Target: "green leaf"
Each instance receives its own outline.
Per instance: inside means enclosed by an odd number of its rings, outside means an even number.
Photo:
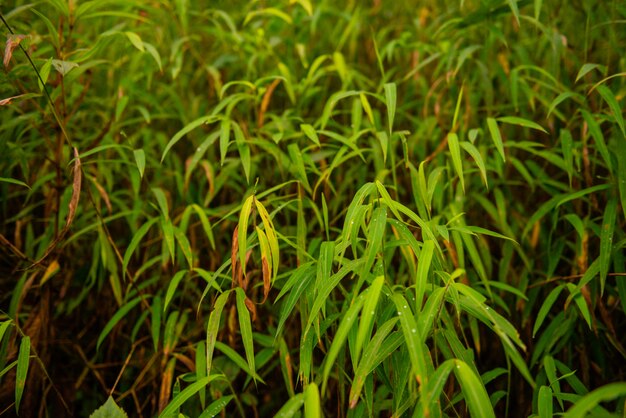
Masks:
[[[248,12],[244,20],[243,25],[246,25],[253,19],[260,16],[272,16],[277,17],[289,24],[293,24],[292,18],[286,13],[278,9],[272,7],[268,7],[261,10],[257,10]]]
[[[626,137],[626,132],[622,110],[614,94],[609,88],[604,85],[599,85],[596,90],[598,91],[611,110],[619,127],[621,131],[623,136]]]
[[[239,262],[244,276],[246,272],[245,260],[247,249],[247,245],[248,225],[254,199],[254,195],[250,195],[244,202],[241,209],[238,225],[238,238],[237,236],[239,250],[238,248]]]
[[[389,128],[389,133],[391,136],[391,132],[393,132],[393,127],[396,110],[397,94],[397,88],[395,83],[384,83],[385,101],[387,108]]]
[[[486,169],[484,161],[479,151],[471,142],[464,141],[459,144],[473,159],[478,167],[481,175],[481,178],[485,186],[488,188]]]
[[[543,132],[548,133],[545,129],[538,124],[532,121],[523,118],[510,116],[503,116],[505,117],[500,117],[496,120],[499,122],[530,128],[538,130]]]
[[[58,49],[59,43],[59,36],[57,30],[50,20],[44,15],[34,9],[29,10],[34,13],[39,17],[40,17],[45,24],[48,30],[49,37],[49,41]]]
[[[553,406],[552,391],[550,387],[546,386],[541,386],[539,391],[537,403],[538,403],[538,408],[539,418],[553,418]]]
[[[424,294],[428,284],[428,276],[435,247],[435,243],[431,240],[426,240],[423,245],[419,256],[418,263],[415,292],[416,292],[416,297],[417,311],[421,313],[423,298],[424,300]]]
[[[612,186],[609,184],[601,184],[580,190],[576,192],[559,196],[556,207],[558,207],[570,201],[578,199],[588,194],[594,193],[599,191],[606,190]]]
[[[174,227],[170,218],[161,217],[161,227],[167,249],[168,250],[172,261],[176,260],[175,259],[175,248]],[[164,263],[166,261],[164,258]]]
[[[594,139],[598,151],[604,160],[605,163],[609,170],[612,171],[612,164],[608,149],[601,129],[598,123],[592,114],[585,110],[581,108],[581,112],[589,128],[589,132]]]
[[[296,143],[292,143],[288,145],[288,151],[292,165],[294,169],[295,174],[307,191],[311,190],[307,175],[305,166],[301,151]]]
[[[573,157],[573,139],[570,131],[566,129],[561,129],[560,131],[561,151],[562,149],[563,159],[567,170],[570,187],[572,183],[572,178],[574,174]]]
[[[326,303],[328,298],[332,291],[341,281],[345,276],[361,266],[362,260],[357,260],[351,262],[345,263],[340,270],[321,283],[317,283],[317,293],[309,313],[309,317],[306,324],[303,334],[304,335],[308,334],[310,328],[321,309]]]
[[[0,177],[0,182],[2,182],[14,184],[22,186],[27,188],[30,189],[30,186],[24,182],[21,181],[16,179],[3,177]]]
[[[0,371],[0,378],[1,380],[3,376],[16,366],[18,362],[19,361],[15,360]]]
[[[64,76],[69,73],[72,69],[76,68],[79,66],[77,63],[68,61],[64,61],[55,59],[53,59],[52,64],[56,71],[59,73],[63,76]]]
[[[229,395],[225,396],[222,396],[216,400],[211,403],[203,412],[198,418],[212,418],[218,416],[230,402],[230,401],[236,397],[233,395]]]
[[[588,307],[584,297],[573,283],[567,283],[567,287],[570,292],[569,300],[573,299],[580,311],[582,315],[590,330],[592,329],[591,318],[591,314]],[[567,307],[567,301],[566,304]]]
[[[463,228],[465,230],[469,231],[473,233],[491,236],[496,238],[508,240],[514,243],[518,243],[512,238],[504,235],[484,228],[476,226],[468,226]]]
[[[573,406],[563,415],[563,418],[583,418],[601,402],[612,400],[626,395],[626,383],[613,383],[606,385],[594,390],[577,400]]]
[[[261,202],[255,198],[254,199],[255,205],[261,217],[271,254],[272,270],[272,279],[275,279],[277,275],[279,264],[279,245],[277,235],[269,213]]]
[[[360,93],[359,95],[362,107],[366,114],[370,123],[371,123],[373,126],[375,122],[371,106],[368,100],[366,95],[364,93]]]
[[[379,142],[382,151],[383,157],[383,162],[387,163],[386,162],[387,156],[389,149],[389,137],[387,133],[383,131],[376,132],[376,136]]]
[[[243,289],[239,287],[235,289],[236,293],[236,299],[239,324],[239,328],[249,369],[256,375],[256,371],[255,362],[253,341],[250,314],[245,302],[247,297]]]
[[[151,331],[155,353],[158,352],[158,348],[160,337],[160,333],[162,322],[162,312],[163,310],[161,305],[162,303],[161,297],[157,295],[154,297],[152,305]]]
[[[617,180],[620,199],[622,209],[625,221],[626,219],[626,158],[617,158],[618,165],[617,172]],[[618,141],[618,147],[622,147],[619,149],[626,149],[626,139],[621,137]]]
[[[299,412],[301,408],[304,403],[304,399],[305,397],[304,393],[299,393],[289,399],[280,409],[273,418],[290,418],[295,416]]]
[[[467,364],[460,360],[454,360],[455,366],[454,371],[460,384],[462,391],[464,395],[466,404],[473,418],[495,418],[495,414],[486,390],[479,378]]]
[[[144,174],[146,161],[145,160],[145,153],[143,149],[135,149],[133,151],[137,167],[140,174],[140,178],[142,178]]]
[[[235,140],[238,150],[240,159],[244,172],[248,184],[250,181],[251,161],[250,148],[243,132],[239,124],[236,123],[232,125],[235,138]]]
[[[279,320],[276,332],[276,336],[278,336],[282,330],[293,309],[303,293],[309,286],[315,277],[315,268],[310,262],[309,264],[301,265],[292,275],[287,284],[286,283],[276,300],[278,300],[284,293],[282,292],[291,289],[291,291],[283,303],[279,316]]]
[[[171,279],[166,292],[165,301],[163,307],[163,313],[165,313],[170,302],[173,297],[176,290],[180,282],[187,274],[187,270],[181,270],[176,273],[172,279]]]
[[[423,338],[415,320],[413,313],[409,307],[405,298],[400,293],[395,293],[391,298],[395,305],[397,310],[397,314],[400,320],[402,330],[408,351],[415,377],[419,385],[427,383],[428,379],[426,360],[423,344]]]
[[[382,350],[383,344],[386,340],[386,338],[395,326],[398,318],[392,318],[379,327],[375,335],[366,347],[362,357],[359,361],[350,390],[349,400],[350,409],[356,406],[367,377],[383,359],[378,355],[386,350]],[[361,315],[362,321],[364,315],[368,315],[368,303],[374,293],[372,291],[368,296]],[[360,322],[359,331],[360,331],[362,322]],[[379,278],[382,279],[381,275]]]
[[[163,152],[161,159],[161,164],[165,157],[171,148],[187,134],[193,130],[205,124],[209,123],[214,122],[218,119],[214,116],[203,116],[193,121],[188,124],[174,135],[170,140],[166,146]]]
[[[575,82],[576,83],[583,77],[591,71],[595,69],[600,69],[601,71],[603,67],[599,64],[589,63],[585,63],[580,69],[576,77]]]
[[[96,346],[96,350],[98,350],[104,340],[121,319],[131,310],[137,305],[141,302],[141,297],[136,297],[138,298],[133,299],[121,307],[113,316],[107,323],[101,332],[98,338]]]
[[[8,328],[12,323],[12,320],[6,320],[0,324],[0,343],[1,343],[5,333]]]
[[[216,342],[214,347],[219,350],[231,360],[246,373],[255,380],[260,382],[265,383],[263,379],[254,371],[250,369],[245,359],[229,346],[225,344],[220,342]]]
[[[448,145],[451,155],[453,165],[456,173],[459,178],[463,191],[465,191],[465,187],[463,169],[458,138],[457,133],[449,133],[447,139],[448,137]]]
[[[189,399],[193,396],[199,391],[204,388],[212,381],[219,377],[224,377],[221,375],[211,375],[198,380],[187,387],[175,396],[172,400],[163,410],[159,415],[159,418],[169,418]]]
[[[300,127],[302,131],[306,136],[309,139],[316,145],[319,147],[321,146],[318,135],[317,134],[315,130],[311,125],[307,124],[301,124]]]
[[[501,156],[503,161],[506,161],[503,144],[502,138],[496,121],[494,118],[487,118],[487,123],[490,134],[493,142]]]
[[[127,37],[133,46],[138,50],[142,52],[145,52],[145,50],[143,42],[141,38],[138,34],[134,32],[127,31],[123,33],[127,36]]]
[[[194,263],[193,254],[190,243],[185,234],[178,228],[174,226],[174,236],[187,262],[189,269],[193,269]]]
[[[154,194],[160,209],[161,213],[165,220],[169,220],[169,209],[167,199],[164,192],[161,188],[155,187],[151,189],[153,193]]]
[[[127,248],[124,255],[123,262],[123,276],[126,277],[126,270],[133,254],[135,250],[139,244],[141,240],[146,234],[152,225],[157,222],[160,218],[156,217],[149,220],[141,226],[133,236],[131,242]]]
[[[304,392],[304,414],[305,418],[322,418],[322,412],[320,395],[318,387],[316,383],[312,382],[307,386]]]
[[[384,276],[377,276],[368,289],[366,300],[365,300],[359,323],[357,334],[356,344],[354,352],[354,358],[356,362],[359,359],[362,348],[366,340],[369,340],[373,328],[376,309],[384,281]]]
[[[90,418],[128,418],[128,416],[124,410],[120,407],[119,407],[110,395],[106,402],[99,408],[94,411],[90,416]]]
[[[230,136],[231,124],[230,119],[225,118],[221,120],[220,131],[220,138],[219,142],[220,152],[220,165],[223,166],[228,150],[230,140]]]
[[[364,276],[369,273],[377,255],[382,245],[387,222],[387,207],[383,204],[374,209],[368,231],[368,241],[364,256],[365,261],[363,267],[362,273]]]
[[[215,301],[214,308],[209,317],[207,326],[206,347],[206,363],[207,371],[206,375],[209,376],[211,371],[213,353],[218,335],[221,316],[224,307],[228,299],[231,289],[221,294]]]
[[[188,206],[196,213],[200,220],[205,234],[208,239],[210,243],[212,248],[215,249],[215,241],[213,232],[211,224],[203,208],[196,204],[191,204],[193,205]]]
[[[162,63],[160,55],[157,49],[151,44],[147,42],[143,42],[143,45],[148,52],[156,63],[159,68],[159,71],[162,71]]]
[[[21,340],[18,354],[16,375],[15,388],[15,405],[16,411],[19,416],[19,408],[26,382],[30,360],[30,336],[24,336]]]
[[[43,65],[39,70],[40,75],[41,79],[38,79],[38,84],[40,92],[43,92],[45,83],[46,83],[50,73],[52,66],[52,64],[53,58],[49,58]],[[42,85],[42,81],[43,79],[43,83]]]
[[[428,382],[424,387],[422,391],[422,395],[419,400],[418,406],[415,412],[414,416],[431,416],[431,412],[437,408],[438,408],[438,401],[450,374],[455,366],[455,359],[450,359],[443,362],[431,376]]]
[[[507,0],[507,2],[514,16],[518,26],[520,25],[520,19],[519,10],[517,4],[517,0]]]
[[[552,113],[553,112],[554,112],[558,105],[564,101],[571,98],[576,98],[580,99],[581,97],[579,94],[567,91],[560,94],[550,103],[546,117],[547,118],[549,118]]]
[[[616,219],[617,213],[617,199],[614,195],[609,201],[605,209],[600,236],[600,267],[601,289],[601,293],[603,293],[606,279],[610,265]]]
[[[363,306],[368,291],[365,291],[355,300],[347,311],[343,316],[324,360],[324,367],[322,375],[322,393],[325,393],[327,381],[331,370],[334,365],[336,359],[348,336],[350,330],[358,318],[358,314]]]

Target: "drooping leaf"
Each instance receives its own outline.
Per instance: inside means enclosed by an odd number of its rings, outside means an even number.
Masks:
[[[30,361],[30,336],[24,336],[21,340],[18,354],[16,374],[15,387],[15,408],[19,416],[19,409],[26,382]]]
[[[224,375],[211,375],[198,380],[187,387],[175,396],[172,400],[163,410],[159,415],[159,418],[169,418],[176,411],[189,399],[193,396],[199,391],[205,387],[212,381],[218,378],[222,378]]]
[[[484,386],[478,377],[474,372],[467,364],[460,360],[455,360],[454,372],[459,382],[464,395],[466,404],[472,417],[491,418],[495,418],[495,414],[486,390]]]
[[[122,306],[113,316],[107,323],[101,332],[98,338],[96,346],[96,350],[98,350],[104,340],[113,329],[120,321],[130,311],[137,305],[141,302],[141,297],[136,297],[138,298],[133,299]]]
[[[221,294],[215,301],[214,308],[209,317],[206,334],[206,363],[207,371],[206,375],[209,376],[211,371],[213,357],[213,353],[220,327],[221,314],[230,294],[231,290],[228,290]]]
[[[254,196],[250,195],[244,202],[241,210],[238,225],[238,235],[237,239],[239,247],[238,252],[238,256],[240,265],[243,273],[245,274],[246,268],[245,264],[245,260],[247,248],[248,224],[252,209],[252,204],[254,200]]]
[[[239,327],[246,357],[248,366],[252,373],[256,374],[253,340],[251,322],[250,317],[250,313],[246,304],[247,297],[243,289],[239,287],[235,288],[236,296],[237,310],[239,322]]]
[[[492,140],[502,158],[503,161],[506,161],[506,156],[505,158],[503,143],[501,135],[496,120],[493,118],[487,118],[487,123],[489,131],[491,135]]]
[[[613,245],[613,241],[617,212],[617,198],[613,197],[609,201],[605,209],[602,224],[600,236],[600,268],[601,290],[603,294],[607,275],[609,270]]]

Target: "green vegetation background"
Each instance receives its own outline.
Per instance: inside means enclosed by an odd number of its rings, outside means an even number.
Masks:
[[[151,416],[318,416],[543,417],[624,417],[626,401],[626,135],[623,106],[626,89],[626,4],[622,1],[467,0],[443,2],[293,0],[252,2],[18,0],[1,5],[4,43],[0,97],[0,415],[42,416]]]

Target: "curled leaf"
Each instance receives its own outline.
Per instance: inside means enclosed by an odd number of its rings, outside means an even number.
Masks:
[[[26,37],[26,35],[21,35],[11,34],[7,36],[6,45],[3,62],[4,66],[8,68],[8,65],[12,57],[13,52]]]

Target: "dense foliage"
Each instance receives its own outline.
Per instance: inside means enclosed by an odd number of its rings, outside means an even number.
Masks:
[[[195,2],[187,0],[51,0],[32,2],[17,0],[1,5],[5,50],[0,96],[0,415],[59,416],[128,416],[317,416],[541,417],[624,416],[626,396],[626,132],[622,107],[626,93],[626,4],[621,1],[462,0],[449,2],[292,0]]]

